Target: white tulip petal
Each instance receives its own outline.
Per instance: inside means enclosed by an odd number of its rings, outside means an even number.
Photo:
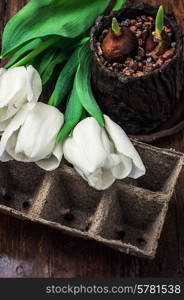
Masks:
[[[132,171],[130,172],[129,177],[133,178],[137,178],[145,174],[145,167],[137,151],[136,150],[128,137],[121,127],[114,122],[107,116],[104,115],[104,116],[106,123],[105,127],[110,137],[114,144],[115,149],[116,148],[118,152],[132,159],[133,163]]]
[[[57,168],[60,164],[63,154],[62,148],[62,144],[56,145],[56,138],[59,131],[64,121],[64,117],[62,113],[56,108],[43,103],[36,103],[32,102],[26,104],[15,116],[11,121],[6,129],[3,134],[0,143],[0,161],[6,161],[13,158],[18,161],[29,162],[34,162],[44,170],[51,171]]]
[[[0,98],[0,121],[3,122],[11,118],[21,107],[26,101],[26,93],[25,89],[26,79],[26,69],[23,67],[17,67],[19,68],[10,69],[3,73],[3,74],[0,78],[0,91],[1,89]]]
[[[0,122],[0,134],[2,134],[7,127],[11,121],[12,120],[8,120],[6,121]]]
[[[1,68],[0,71],[0,92],[1,90],[0,97],[0,123],[11,119],[21,108],[27,102],[32,101],[36,102],[41,94],[42,88],[41,79],[39,74],[31,65],[27,69],[24,66],[20,67],[16,67],[8,70]],[[4,122],[0,130],[5,130],[5,124]]]
[[[59,167],[60,164],[62,159],[63,154],[62,145],[63,144],[57,144],[51,156],[47,159],[48,158],[36,162],[36,166],[37,165],[41,168],[47,171],[52,171]]]
[[[101,139],[105,150],[109,153],[114,153],[115,150],[114,147],[113,143],[112,143],[107,135],[107,134],[104,128],[102,128]]]
[[[42,90],[42,82],[39,74],[35,68],[34,68],[30,65],[29,67],[28,65],[26,76],[27,74],[27,98],[28,102],[35,101],[33,102],[37,102],[38,99],[41,94]]]
[[[0,158],[0,161],[2,162],[6,162],[9,161],[14,159],[5,151]]]
[[[13,138],[9,144],[9,140],[13,137],[12,136],[20,127],[24,122],[27,116],[29,111],[32,107],[32,105],[29,104],[25,105],[24,105],[22,109],[18,112],[9,124],[2,136],[0,142],[0,160],[1,160],[5,151],[5,150],[7,147],[8,146],[10,152],[9,153],[13,158],[13,149],[15,145],[14,144],[15,140],[14,142]]]
[[[1,76],[0,77],[0,92],[1,90],[0,97],[0,107],[2,107],[7,106],[11,101],[12,105],[17,101],[17,96],[21,97],[21,101],[27,100],[26,99],[26,68],[24,67],[17,67],[8,70]]]
[[[146,173],[146,169],[141,168],[136,166],[137,167],[133,166],[131,173],[129,175],[130,178],[136,179],[142,176]]]
[[[7,69],[3,68],[0,68],[0,76],[2,76],[6,71],[7,73]]]
[[[109,153],[105,161],[104,162],[102,167],[105,168],[110,169],[118,165],[118,163],[119,165],[121,161],[119,155],[118,153],[118,155],[113,153]]]
[[[101,128],[95,119],[91,117],[81,120],[74,129],[71,137],[69,137],[64,141],[63,146],[64,155],[67,160],[74,165],[79,169],[84,171],[86,173],[91,173],[95,171],[99,167],[103,166],[108,154],[103,145],[102,140],[102,132],[103,128]]]
[[[111,171],[111,169],[105,169],[102,168],[98,169],[93,173],[88,176],[88,183],[89,185],[97,190],[104,190],[108,188],[114,183],[115,179]]]
[[[0,120],[2,121],[11,119],[21,108],[25,103],[26,105],[26,99],[25,95],[24,98],[21,90],[16,93],[14,98],[9,102],[8,106],[4,106],[4,107],[0,109],[1,115],[1,116]],[[2,114],[3,109],[4,111]]]
[[[137,178],[145,173],[145,168],[138,153],[125,133],[120,127],[106,116],[105,117],[106,124],[105,128],[101,127],[94,118],[90,117],[83,120],[76,126],[71,136],[66,139],[63,144],[64,157],[73,165],[75,169],[89,185],[98,190],[103,190],[109,188],[114,183],[115,179],[122,179],[128,177]]]
[[[40,102],[38,102],[30,112],[25,120],[24,125],[20,128],[19,133],[16,144],[15,152],[16,156],[23,155],[29,159],[29,161],[37,161],[43,159],[52,153],[55,146],[56,137],[59,131],[63,124],[64,120],[63,114],[56,108]]]
[[[120,162],[117,166],[116,164],[112,169],[112,172],[115,178],[118,179],[123,179],[129,176],[130,176],[132,169],[132,160],[126,156],[122,155],[124,154],[119,154]]]
[[[114,183],[115,179],[111,171],[111,169],[106,169],[100,168],[96,170],[92,173],[91,174],[87,174],[83,173],[83,171],[79,169],[74,166],[75,169],[84,180],[88,182],[89,185],[97,190],[104,190],[108,188]]]

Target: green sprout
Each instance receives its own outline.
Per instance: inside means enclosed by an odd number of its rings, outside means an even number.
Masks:
[[[156,16],[155,27],[155,36],[159,39],[161,39],[161,34],[164,28],[164,9],[162,5],[159,8],[159,9]]]
[[[120,36],[121,34],[121,28],[118,23],[117,19],[114,17],[113,16],[112,23],[112,30],[116,36]]]

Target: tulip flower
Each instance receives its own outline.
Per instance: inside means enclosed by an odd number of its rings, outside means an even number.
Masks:
[[[8,126],[4,132],[1,139],[0,144],[0,161],[6,161],[14,159],[18,161],[27,162],[34,162],[40,167],[45,170],[50,171],[56,169],[59,165],[61,161],[63,153],[61,144],[56,144],[56,138],[59,131],[64,121],[63,114],[56,108],[40,102],[35,104],[29,103],[23,106],[23,108],[17,113]]]
[[[38,72],[32,66],[26,67],[20,66],[22,67],[16,67],[11,69],[7,69],[1,68],[0,71],[0,132],[4,131],[14,115],[22,108],[22,106],[28,102],[37,102],[38,99],[42,91],[42,85],[40,76]]]
[[[92,117],[87,118],[78,123],[78,124],[74,129],[72,135],[65,140],[63,144],[63,151],[65,159],[72,164],[77,172],[87,181],[89,185],[98,190],[103,190],[111,186],[116,179],[122,179],[128,177],[134,178],[135,179],[145,174],[145,167],[138,153],[129,139],[121,127],[112,121],[109,117],[104,115],[105,123],[105,128],[101,127],[97,121]]]

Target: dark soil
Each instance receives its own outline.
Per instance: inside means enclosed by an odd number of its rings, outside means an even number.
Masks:
[[[175,55],[176,42],[174,41],[172,29],[168,26],[164,26],[164,33],[169,42],[169,46],[164,53],[156,58],[148,55],[145,50],[146,46],[146,42],[148,38],[149,33],[154,31],[155,28],[154,19],[152,16],[141,15],[134,19],[127,19],[121,22],[121,25],[129,27],[135,34],[138,40],[139,47],[138,50],[138,55],[133,58],[129,57],[121,63],[115,62],[112,63],[107,61],[104,57],[101,47],[101,43],[106,35],[109,29],[104,29],[102,34],[99,39],[98,45],[98,54],[102,63],[112,72],[117,72],[121,73],[126,76],[140,77],[159,68],[160,67],[169,63]]]

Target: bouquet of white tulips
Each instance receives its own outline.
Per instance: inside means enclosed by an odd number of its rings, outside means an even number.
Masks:
[[[47,171],[55,170],[60,164],[63,157],[72,164],[77,172],[87,181],[89,185],[98,190],[102,190],[111,186],[116,179],[122,179],[128,177],[137,178],[145,174],[145,167],[138,153],[124,131],[107,116],[102,113],[93,95],[91,84],[91,57],[88,33],[96,18],[105,11],[111,0],[62,0],[44,0],[40,1],[32,0],[9,21],[4,30],[2,41],[2,59],[11,57],[6,65],[0,69],[0,131],[1,135],[0,146],[0,159],[3,163],[12,159],[26,163],[33,162]],[[44,103],[38,101],[43,89],[55,77],[56,84],[49,99]],[[58,107],[67,98],[66,112],[62,113]],[[125,1],[117,0],[114,8],[119,9]],[[60,75],[56,77],[56,65],[60,68]]]

